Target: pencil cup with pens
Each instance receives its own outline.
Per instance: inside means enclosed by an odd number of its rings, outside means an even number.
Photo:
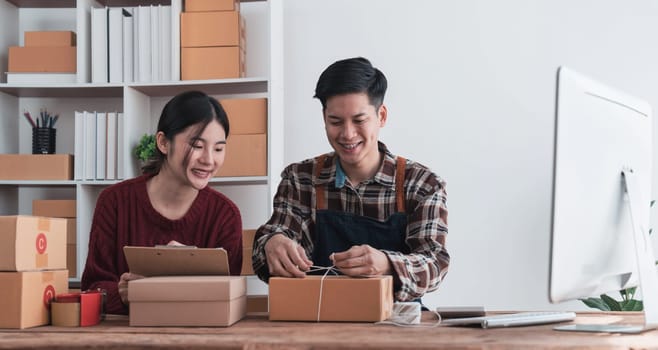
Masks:
[[[32,127],[32,154],[56,154],[56,130],[54,126],[60,115],[51,115],[47,110],[43,109],[40,113],[40,115],[35,122],[29,112],[25,110],[24,115]]]

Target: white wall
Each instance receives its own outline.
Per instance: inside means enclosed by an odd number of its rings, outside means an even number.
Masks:
[[[389,122],[379,135],[392,151],[428,165],[448,182],[449,228],[448,247],[452,257],[451,269],[442,287],[424,299],[426,305],[483,305],[490,309],[585,309],[579,302],[549,305],[547,294],[555,76],[558,65],[565,65],[658,105],[658,2],[651,0],[551,0],[480,0],[445,1],[441,0],[391,1],[379,0],[286,0],[284,4],[285,71],[285,162],[290,163],[331,150],[324,135],[319,101],[312,99],[317,78],[326,66],[338,59],[356,56],[366,56],[387,75],[390,85],[386,100],[389,111]],[[657,170],[653,187],[658,189]]]

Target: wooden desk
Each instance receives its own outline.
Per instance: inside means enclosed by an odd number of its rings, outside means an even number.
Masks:
[[[515,328],[487,329],[453,327],[413,328],[357,323],[269,322],[266,317],[251,316],[228,328],[216,328],[168,327],[164,328],[129,327],[127,317],[111,316],[99,326],[80,328],[70,328],[46,326],[23,330],[0,330],[0,349],[45,348],[77,349],[82,348],[129,349],[164,347],[174,349],[207,348],[220,349],[406,349],[428,349],[432,348],[455,349],[565,349],[569,348],[590,349],[658,349],[658,331],[645,332],[639,335],[600,334],[553,331],[551,325]],[[580,313],[575,322],[582,323],[639,322],[642,316],[638,313]],[[423,316],[429,321],[430,314]]]

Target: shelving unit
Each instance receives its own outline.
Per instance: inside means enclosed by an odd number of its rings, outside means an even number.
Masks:
[[[241,1],[241,14],[247,19],[246,78],[215,80],[179,81],[146,83],[90,84],[90,7],[113,6],[133,6],[149,4],[170,4],[172,0],[137,1],[49,0],[0,0],[0,67],[6,72],[8,46],[22,44],[22,37],[25,30],[71,30],[76,32],[78,40],[78,83],[58,85],[22,84],[7,84],[5,75],[0,76],[0,153],[31,153],[31,129],[22,116],[22,110],[38,111],[42,106],[61,115],[57,125],[57,153],[74,153],[74,111],[122,111],[125,117],[124,146],[125,152],[129,153],[143,133],[154,133],[162,107],[174,95],[187,90],[201,90],[219,99],[238,98],[268,98],[267,176],[213,178],[210,185],[229,196],[241,210],[244,229],[256,228],[270,217],[272,199],[283,167],[282,30],[282,0]],[[71,282],[79,281],[86,261],[89,232],[96,200],[100,192],[108,186],[120,182],[114,180],[18,181],[0,180],[0,215],[31,214],[32,199],[77,199],[77,275]],[[139,175],[138,164],[131,155],[125,154],[126,179]]]

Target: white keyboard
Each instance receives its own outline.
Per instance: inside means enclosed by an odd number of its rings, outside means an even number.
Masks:
[[[476,317],[443,319],[440,325],[458,326],[475,325],[484,328],[509,327],[534,325],[570,321],[574,320],[576,316],[575,312],[552,311],[546,311],[542,312],[524,312],[509,314],[501,314]]]

